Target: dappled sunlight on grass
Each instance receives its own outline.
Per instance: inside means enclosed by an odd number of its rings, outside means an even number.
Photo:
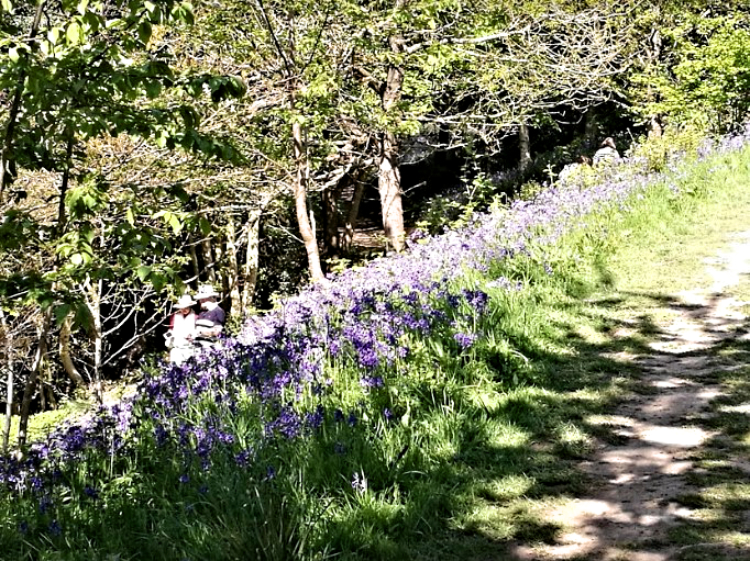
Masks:
[[[692,216],[665,186],[637,202],[629,217],[615,220],[606,211],[589,218],[594,232],[574,231],[537,257],[514,248],[514,259],[453,278],[450,285],[423,286],[436,294],[395,288],[392,301],[373,289],[352,295],[345,308],[323,319],[301,304],[288,309],[302,327],[284,315],[266,336],[260,323],[252,336],[278,338],[285,347],[237,346],[207,367],[155,377],[143,387],[155,398],[139,411],[140,440],[119,456],[72,450],[90,463],[70,475],[72,493],[57,503],[76,505],[62,522],[78,530],[70,540],[110,539],[95,555],[81,547],[77,560],[108,554],[170,560],[190,555],[207,559],[255,558],[262,550],[267,559],[418,560],[505,559],[518,541],[534,547],[561,546],[567,522],[549,516],[577,504],[594,509],[604,505],[639,531],[667,524],[653,515],[659,504],[625,504],[617,492],[649,484],[655,473],[671,484],[678,477],[672,456],[645,447],[659,440],[644,420],[641,433],[630,432],[613,414],[615,408],[659,391],[643,383],[643,357],[653,354],[653,344],[671,337],[663,323],[685,313],[697,321],[708,316],[711,307],[693,305],[654,285],[700,267],[699,250],[662,252],[655,263],[669,263],[669,271],[653,271],[653,244],[687,239]],[[730,535],[741,531],[729,514],[746,508],[748,486],[729,484],[717,463],[702,468],[716,479],[692,500],[714,514],[689,531]],[[705,433],[718,430],[724,437],[745,438],[750,429],[739,407],[750,391],[738,371],[733,378],[721,375],[734,398],[714,398],[714,417],[688,420]],[[32,538],[64,546],[48,536],[52,518],[38,511],[44,495],[31,491],[22,511],[3,507],[10,523],[0,529],[0,539],[12,540],[18,552],[27,547],[16,523],[34,515],[40,521]],[[584,466],[604,447],[637,440],[627,459],[634,468],[627,479],[611,463],[596,469]],[[628,231],[627,244],[608,262],[614,247],[600,245],[602,228],[609,225],[615,242],[620,228]],[[610,479],[618,486],[603,500],[586,496]],[[91,489],[87,470],[116,476]],[[725,358],[743,345],[729,339],[716,345]],[[589,529],[597,546],[606,547],[606,527]],[[696,365],[687,354],[668,359],[688,371]],[[736,447],[720,451],[731,455],[730,467],[741,451]],[[117,527],[121,535],[109,534],[105,526]],[[352,280],[352,291],[364,289]]]

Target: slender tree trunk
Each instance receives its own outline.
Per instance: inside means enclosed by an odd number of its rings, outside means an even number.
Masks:
[[[212,244],[215,262],[216,278],[220,285],[221,286],[214,286],[218,291],[225,295],[229,294],[230,286],[230,279],[227,270],[225,260],[226,255],[225,248],[226,241],[223,236],[215,238],[215,243]]]
[[[339,232],[339,220],[338,201],[340,197],[341,189],[340,185],[335,188],[326,189],[322,193],[325,223],[325,240],[326,252],[329,257],[335,258],[339,256],[340,245]]]
[[[85,382],[73,363],[70,353],[71,319],[68,315],[63,321],[60,327],[58,346],[59,356],[65,370],[72,381],[79,387],[85,386]],[[67,217],[65,209],[65,198],[69,186],[72,152],[74,141],[72,134],[70,134],[67,141],[66,152],[66,167],[63,174],[58,203],[58,221],[57,226],[58,234],[62,235],[65,231],[67,221]],[[44,392],[42,388],[41,396],[44,400]]]
[[[43,382],[42,387],[46,396],[47,401],[48,399],[49,405],[49,409],[55,410],[59,407],[54,394],[54,389],[52,385],[47,382]],[[42,409],[47,410],[48,408],[46,406]]]
[[[529,167],[532,161],[530,149],[530,134],[528,126],[522,123],[519,127],[519,163],[518,168],[521,173],[525,172]]]
[[[47,339],[51,324],[52,318],[52,308],[50,307],[45,313],[39,333],[39,341],[27,382],[25,386],[21,405],[18,438],[18,444],[21,449],[26,445],[28,428],[28,421],[30,414],[32,400],[35,392],[39,375],[47,349]]]
[[[24,447],[27,439],[28,420],[30,413],[32,400],[47,349],[47,340],[51,326],[53,314],[53,305],[45,311],[39,336],[39,341],[29,377],[25,386],[21,405],[18,440],[19,447]],[[65,199],[69,184],[72,161],[72,152],[75,139],[73,133],[69,131],[66,150],[66,165],[63,175],[59,193],[58,210],[56,229],[56,235],[58,239],[64,234],[67,222],[67,215],[65,207]],[[53,270],[57,269],[60,264],[56,261]],[[42,397],[45,388],[41,387]],[[53,283],[53,291],[55,286]]]
[[[395,135],[390,132],[385,132],[380,140],[379,175],[378,187],[380,196],[383,223],[385,234],[394,250],[400,252],[404,246],[405,234],[403,216],[401,181],[400,171],[398,158],[399,154],[399,149]]]
[[[103,356],[103,337],[101,311],[101,300],[103,288],[103,281],[100,280],[95,283],[91,283],[89,293],[90,295],[87,304],[93,320],[92,331],[91,335],[94,343],[93,370],[92,376],[93,386],[93,390],[98,403],[103,403],[103,392],[101,376],[101,372]]]
[[[325,278],[321,266],[318,246],[315,233],[308,214],[307,201],[307,189],[309,174],[309,164],[307,158],[307,148],[300,123],[295,122],[292,126],[292,132],[297,169],[294,187],[294,192],[296,208],[296,213],[298,224],[308,257],[308,262],[311,279],[315,282],[324,282]]]
[[[200,267],[197,254],[196,247],[195,243],[190,243],[189,247],[189,251],[192,265],[193,269],[193,274],[196,283],[200,280]]]
[[[344,231],[342,241],[342,249],[345,254],[350,254],[353,246],[353,239],[359,212],[360,205],[364,194],[365,186],[364,181],[360,181],[358,177],[354,176],[352,178],[354,185],[354,191],[344,227]]]
[[[649,43],[650,43],[649,54],[651,68],[657,68],[662,58],[663,43],[660,29],[656,26],[652,32]],[[650,115],[650,124],[648,136],[651,138],[658,138],[662,136],[663,132],[663,128],[661,120],[661,115]],[[659,96],[658,89],[653,89],[649,83],[648,94],[649,101],[656,102]]]
[[[13,181],[14,169],[13,145],[15,138],[15,131],[21,107],[21,103],[26,77],[26,72],[21,70],[13,95],[9,110],[7,124],[0,153],[0,204],[4,199],[5,188]],[[29,39],[34,39],[38,33],[43,10],[46,2],[43,0],[38,4],[29,34]],[[29,55],[24,52],[21,56],[25,57]]]
[[[385,233],[395,251],[399,252],[403,249],[405,242],[405,235],[403,219],[402,193],[399,158],[399,152],[400,148],[395,134],[391,131],[385,131],[379,139],[378,162],[378,186],[380,197],[383,222]],[[402,67],[394,64],[389,66],[386,79],[385,87],[382,94],[382,109],[387,113],[396,107],[401,95],[404,78],[404,71]],[[402,33],[398,32],[389,38],[389,44],[392,52],[397,55],[403,54],[405,41]],[[395,9],[399,10],[405,8],[409,0],[396,0]]]
[[[70,345],[72,318],[67,316],[60,327],[59,344],[59,353],[60,359],[65,370],[69,377],[77,387],[83,387],[86,385],[83,378],[76,368],[71,356],[70,349]]]
[[[206,237],[201,242],[201,246],[204,265],[209,283],[213,286],[215,285],[216,281],[215,262],[213,252],[213,245],[210,238]]]
[[[239,262],[237,254],[238,250],[236,237],[237,237],[234,217],[229,214],[227,218],[226,239],[226,254],[228,263],[226,276],[229,296],[229,311],[232,316],[241,318],[242,310],[241,296],[239,284],[240,277],[239,272]]]
[[[584,145],[590,150],[597,148],[598,144],[597,138],[598,136],[598,125],[596,111],[592,106],[585,114],[584,137]]]
[[[261,210],[250,214],[246,227],[247,233],[247,242],[245,260],[242,271],[243,276],[241,306],[243,315],[249,315],[251,311],[257,280],[259,261],[259,241]]]
[[[5,365],[7,370],[6,379],[6,406],[2,437],[2,453],[4,456],[8,454],[10,432],[12,417],[14,394],[13,340],[13,335],[8,324],[2,308],[0,306],[0,327],[2,327],[2,335],[5,342],[6,351],[5,354]]]

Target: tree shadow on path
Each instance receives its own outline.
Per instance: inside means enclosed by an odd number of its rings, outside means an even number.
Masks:
[[[590,319],[598,321],[598,338],[583,336],[574,322],[559,320],[552,326],[573,352],[564,354],[547,351],[548,346],[532,340],[516,340],[519,350],[546,370],[532,399],[510,399],[491,412],[474,410],[469,415],[486,416],[488,423],[503,422],[522,427],[528,435],[526,442],[513,450],[491,447],[489,439],[463,436],[451,468],[457,481],[451,506],[457,528],[447,528],[432,542],[414,544],[410,550],[417,559],[551,559],[652,561],[674,559],[750,559],[749,545],[710,540],[716,529],[735,527],[741,517],[746,532],[748,497],[728,499],[713,509],[711,522],[697,521],[691,500],[700,495],[701,476],[726,482],[740,475],[737,466],[697,466],[695,461],[750,428],[750,411],[739,413],[717,407],[743,405],[750,392],[750,384],[724,385],[728,373],[736,372],[750,352],[749,323],[734,311],[725,295],[715,294],[700,301],[688,301],[663,294],[622,293],[592,302],[595,310]],[[672,317],[668,325],[654,319],[652,312],[621,320],[623,307],[632,302],[647,302],[650,309]],[[521,500],[491,490],[503,488],[503,481],[520,477],[529,482]],[[709,556],[691,557],[696,550]],[[744,443],[734,453],[747,452]]]

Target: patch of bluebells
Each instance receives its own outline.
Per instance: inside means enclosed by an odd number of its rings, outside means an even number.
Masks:
[[[131,453],[133,433],[145,425],[156,447],[210,469],[212,454],[229,452],[239,467],[255,462],[264,440],[300,438],[319,429],[327,418],[356,427],[359,419],[354,412],[325,411],[321,399],[336,391],[336,383],[324,378],[324,369],[332,360],[360,368],[360,383],[364,392],[389,385],[401,370],[395,366],[410,358],[409,337],[415,335],[427,337],[437,330],[447,330],[460,347],[468,350],[482,335],[459,326],[475,325],[489,304],[489,295],[482,289],[452,291],[452,282],[466,270],[491,271],[491,264],[530,255],[529,247],[552,244],[590,213],[624,204],[629,197],[664,179],[664,175],[635,172],[623,165],[614,166],[607,180],[587,189],[549,187],[531,201],[514,201],[506,211],[474,216],[467,227],[435,236],[412,237],[404,254],[372,261],[368,266],[338,274],[329,285],[314,285],[284,302],[276,311],[248,319],[239,337],[224,339],[219,349],[208,349],[182,366],[163,365],[158,374],[144,379],[133,398],[112,407],[106,407],[81,422],[64,426],[32,446],[24,458],[0,457],[0,488],[13,495],[31,494],[45,500],[50,489],[65,484],[66,470],[93,452],[120,457]],[[261,426],[251,448],[242,447],[221,419],[235,416],[242,394],[262,405]],[[750,126],[738,135],[700,147],[699,158],[743,148],[750,143]],[[501,277],[486,282],[486,289],[511,291],[523,289],[520,282]],[[211,402],[212,415],[196,415],[196,403]],[[84,494],[93,499],[94,486],[86,486]],[[265,475],[270,481],[276,474],[271,465]],[[191,475],[186,471],[179,479],[187,483]],[[382,414],[389,420],[393,414],[386,408]]]
[[[458,343],[462,349],[468,349],[473,345],[477,338],[477,334],[467,333],[459,333],[454,334],[454,338]]]

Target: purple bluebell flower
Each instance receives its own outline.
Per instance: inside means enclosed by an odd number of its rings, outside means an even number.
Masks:
[[[41,498],[39,502],[39,509],[40,513],[44,514],[53,506],[53,502],[50,496],[45,494]]]
[[[384,383],[383,378],[379,376],[363,376],[360,380],[360,385],[365,388],[378,388],[383,387]]]
[[[322,425],[324,418],[324,411],[323,407],[319,405],[314,413],[306,413],[306,422],[307,426],[313,429],[317,429]]]
[[[276,476],[276,471],[274,467],[270,465],[267,467],[266,474],[266,480],[273,480]]]
[[[245,467],[247,466],[252,455],[252,449],[246,449],[241,451],[234,456],[234,460],[237,465],[241,467]]]
[[[48,530],[51,536],[60,536],[62,532],[62,529],[59,523],[56,519],[54,519],[49,523],[48,528]]]
[[[454,339],[458,342],[462,349],[466,349],[472,346],[476,340],[477,336],[475,334],[459,333],[454,334]]]

